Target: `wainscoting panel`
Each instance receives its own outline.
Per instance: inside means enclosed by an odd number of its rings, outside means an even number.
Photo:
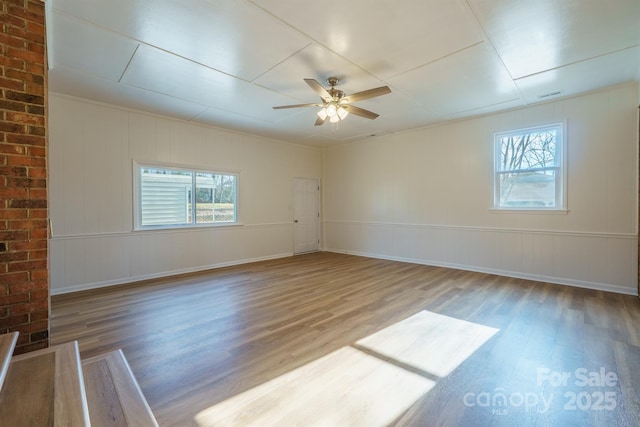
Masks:
[[[293,226],[289,223],[270,224],[173,231],[150,231],[131,233],[55,237],[51,241],[52,282],[56,284],[52,295],[119,284],[176,274],[186,273],[261,260],[292,256]]]
[[[635,235],[615,234],[605,234],[490,228],[372,223],[330,220],[324,223],[326,251],[344,253],[497,274],[508,276],[635,295],[637,270],[633,261],[637,256],[637,239]]]

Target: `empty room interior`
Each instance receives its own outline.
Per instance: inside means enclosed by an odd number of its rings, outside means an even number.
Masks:
[[[639,290],[640,2],[636,0],[367,0],[310,2],[275,0],[2,0],[0,10],[0,424],[8,426],[640,426],[640,311]]]

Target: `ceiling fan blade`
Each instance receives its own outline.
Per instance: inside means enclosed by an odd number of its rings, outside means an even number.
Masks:
[[[277,106],[271,107],[274,109],[282,109],[295,108],[308,107],[312,107],[323,106],[323,104],[315,103],[308,103],[306,104],[297,104],[293,105]]]
[[[384,86],[376,88],[367,90],[355,93],[344,97],[345,101],[350,103],[359,101],[391,93],[391,89],[387,86]]]
[[[327,119],[322,119],[321,117],[317,117],[316,121],[314,125],[317,126],[318,126],[322,125],[325,121]]]
[[[379,115],[370,111],[361,108],[356,106],[347,104],[342,106],[345,109],[350,113],[358,116],[370,119],[376,119]]]
[[[331,94],[319,83],[314,79],[304,79],[304,80],[325,102],[329,102],[333,99],[332,98]]]

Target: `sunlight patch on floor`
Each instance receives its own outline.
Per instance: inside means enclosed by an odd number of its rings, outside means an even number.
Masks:
[[[496,329],[424,311],[361,340],[353,347],[344,347],[310,363],[199,412],[194,418],[200,427],[223,426],[283,426],[294,425],[317,426],[347,426],[351,425],[384,426],[395,420],[435,386],[437,379],[447,375],[496,333]]]
[[[473,353],[499,331],[497,329],[435,313],[426,311],[422,311],[408,318],[358,341],[357,345],[388,358],[413,367],[440,378],[445,377],[452,372]]]
[[[338,426],[351,424],[350,420],[356,420],[364,426],[387,425],[430,389],[436,383],[419,375],[407,371],[350,347],[344,347],[324,357],[203,411],[196,415],[196,420],[201,427],[224,425],[263,426],[315,425],[322,426]]]

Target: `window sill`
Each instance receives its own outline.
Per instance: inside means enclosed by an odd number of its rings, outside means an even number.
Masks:
[[[223,223],[188,225],[169,225],[151,226],[135,227],[132,232],[159,231],[177,231],[194,230],[210,228],[212,229],[216,228],[239,227],[244,225],[240,222],[235,222],[231,223]]]
[[[567,209],[531,209],[525,208],[521,209],[515,208],[492,208],[488,210],[490,213],[499,214],[532,214],[555,215],[564,215],[568,214],[569,210]]]

